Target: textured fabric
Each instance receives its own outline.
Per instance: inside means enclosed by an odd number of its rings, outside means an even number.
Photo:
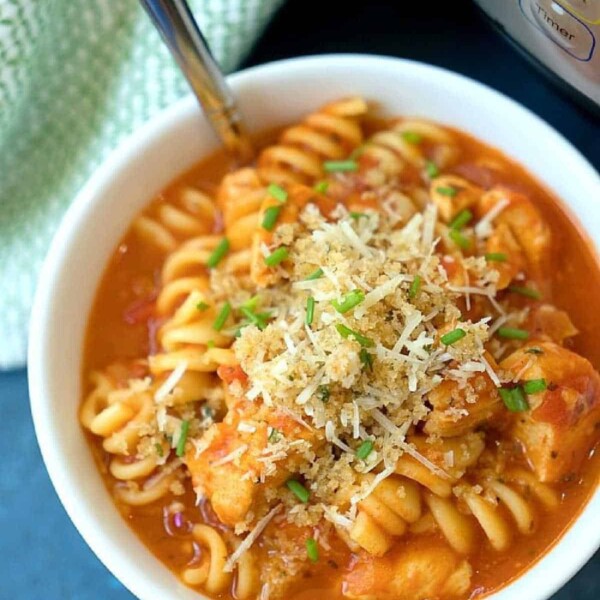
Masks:
[[[25,363],[27,324],[37,274],[52,237],[67,207],[91,173],[120,141],[155,113],[187,92],[186,84],[143,11],[135,0],[0,0],[0,368],[9,368]],[[244,57],[281,0],[191,0],[190,5],[217,58],[225,71],[232,71]]]

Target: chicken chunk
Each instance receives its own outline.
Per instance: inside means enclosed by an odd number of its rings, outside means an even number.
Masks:
[[[446,380],[429,393],[428,399],[433,409],[428,416],[424,428],[425,433],[448,437],[462,435],[494,417],[502,410],[502,403],[496,387],[487,374],[482,373],[471,378],[469,382],[470,387],[461,389],[456,381]]]
[[[482,195],[476,207],[477,217],[481,218],[493,209],[501,202],[506,204],[492,222],[496,228],[506,226],[521,249],[527,264],[529,275],[534,278],[539,277],[545,270],[550,253],[551,235],[550,230],[539,211],[527,196],[501,187],[496,187]],[[511,257],[513,243],[505,237],[504,243],[508,246],[501,248],[493,248],[488,250],[507,252],[509,267],[515,260],[517,265],[521,259]]]
[[[520,377],[522,381],[544,379],[547,387],[544,391],[529,395],[530,410],[515,414],[515,421],[512,429],[514,437],[522,443],[527,457],[542,482],[554,482],[562,479],[576,469],[597,438],[594,434],[600,425],[600,376],[588,360],[552,342],[532,343],[508,356],[501,364],[502,369]]]
[[[345,596],[355,600],[424,600],[429,599],[448,600],[460,597],[468,592],[472,573],[472,569],[467,561],[445,546],[434,540],[423,538],[414,538],[409,544],[397,547],[384,557],[379,558],[362,555],[345,579]]]
[[[532,309],[529,314],[525,327],[530,333],[532,338],[539,339],[546,341],[552,341],[558,344],[562,344],[567,338],[577,335],[578,331],[565,311],[560,310],[553,306],[548,304],[543,304]]]
[[[257,514],[264,511],[264,507],[258,504],[264,500],[266,486],[280,486],[298,466],[302,459],[298,447],[290,448],[285,458],[279,462],[273,473],[267,472],[268,457],[273,454],[268,447],[278,443],[282,446],[280,451],[284,451],[285,440],[306,440],[309,445],[314,442],[314,435],[284,413],[267,409],[258,403],[241,401],[230,409],[222,422],[214,425],[201,438],[199,448],[189,445],[184,460],[191,473],[193,486],[197,493],[207,497],[221,522],[231,526],[245,522],[250,512]],[[263,484],[256,481],[261,474],[270,475]],[[250,428],[238,428],[241,422],[250,424]]]

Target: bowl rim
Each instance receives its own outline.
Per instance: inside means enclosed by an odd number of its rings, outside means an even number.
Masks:
[[[50,301],[55,284],[63,275],[65,256],[78,228],[86,223],[91,205],[102,201],[104,187],[120,172],[125,172],[134,156],[143,149],[149,147],[164,133],[199,110],[194,97],[188,95],[160,111],[118,145],[88,180],[68,209],[54,237],[40,273],[31,315],[28,357],[28,377],[31,409],[36,435],[43,459],[55,490],[69,517],[90,548],[115,577],[137,597],[150,600],[153,590],[131,573],[131,565],[114,560],[110,548],[116,543],[103,532],[99,519],[94,520],[82,497],[72,493],[77,487],[76,475],[72,471],[68,457],[64,456],[53,443],[53,430],[50,417],[52,404],[45,391],[50,376],[46,369],[46,323],[52,316]],[[492,88],[468,77],[443,68],[416,61],[372,54],[343,53],[318,55],[280,60],[252,67],[228,76],[228,82],[234,88],[285,69],[313,67],[322,68],[328,64],[350,64],[363,68],[385,64],[391,68],[421,70],[435,76],[450,78],[465,88],[464,93],[477,88],[480,92],[503,102],[507,109],[521,113],[543,130],[549,144],[562,146],[582,174],[600,187],[600,178],[588,160],[559,133],[527,108]],[[523,574],[507,583],[503,588],[488,597],[494,600],[545,599],[555,592],[579,570],[600,546],[600,531],[596,526],[595,517],[600,516],[600,490],[596,489],[580,513],[557,542]],[[590,238],[588,227],[582,225],[583,234]],[[532,595],[532,587],[542,591],[536,596]]]

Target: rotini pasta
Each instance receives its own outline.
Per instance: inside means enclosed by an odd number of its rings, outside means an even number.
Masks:
[[[506,158],[461,133],[422,119],[375,120],[361,97],[332,102],[287,129],[250,164],[231,170],[206,166],[181,178],[136,219],[124,242],[126,259],[113,262],[92,314],[85,364],[89,380],[79,415],[101,458],[100,468],[119,507],[145,542],[189,586],[215,598],[275,600],[314,597],[390,600],[465,600],[513,579],[558,537],[591,491],[598,459],[588,454],[597,442],[600,413],[600,376],[568,313],[589,314],[589,302],[557,291],[555,272],[572,285],[584,271],[573,263],[573,248],[582,248],[575,228],[540,199],[545,192]],[[600,320],[593,316],[594,332],[600,336]]]

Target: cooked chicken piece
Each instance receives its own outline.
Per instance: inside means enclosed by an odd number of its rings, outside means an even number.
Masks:
[[[356,600],[424,600],[428,599],[449,600],[465,595],[470,587],[472,569],[468,562],[452,550],[429,538],[412,538],[409,544],[398,546],[385,556],[378,558],[362,554],[345,579],[344,586],[346,597]]]
[[[551,342],[532,342],[503,360],[500,367],[525,381],[544,379],[546,390],[528,396],[530,410],[514,413],[513,435],[523,444],[526,455],[542,482],[555,482],[567,476],[577,468],[595,440],[594,433],[600,424],[600,376],[588,360]]]
[[[547,304],[543,304],[532,309],[526,322],[524,328],[529,331],[532,338],[539,339],[546,341],[552,341],[558,344],[562,344],[565,339],[577,335],[578,331],[572,322],[568,314],[564,311],[558,309],[552,305]]]
[[[506,256],[506,260],[492,262],[491,266],[498,271],[500,276],[496,284],[498,290],[504,289],[510,285],[512,281],[519,273],[524,272],[526,265],[525,257],[517,240],[510,227],[505,223],[499,223],[494,229],[492,233],[486,242],[486,253],[493,254],[502,254]]]
[[[201,439],[199,449],[189,445],[184,460],[190,471],[194,489],[209,499],[213,509],[222,523],[232,526],[245,521],[250,511],[260,512],[256,503],[264,500],[265,486],[278,487],[294,472],[302,459],[297,446],[288,449],[286,457],[277,462],[277,468],[262,484],[256,481],[260,474],[265,472],[271,454],[268,445],[282,444],[279,452],[285,452],[285,440],[305,439],[308,443],[314,443],[314,435],[287,415],[257,403],[243,400],[230,409],[222,422],[212,426]],[[242,422],[251,426],[239,429]],[[246,431],[253,428],[257,430]]]
[[[482,195],[476,206],[476,212],[479,219],[483,217],[501,202],[507,203],[493,220],[493,225],[497,228],[503,225],[507,227],[521,249],[528,267],[529,275],[535,279],[542,273],[551,254],[550,250],[551,236],[550,230],[540,213],[527,196],[501,187],[496,187]],[[503,249],[495,250],[507,253],[509,266],[517,267],[521,259],[511,255],[513,246],[512,240],[505,236],[502,243],[506,245]]]
[[[442,436],[456,436],[465,434],[493,417],[502,411],[502,403],[496,387],[486,373],[474,375],[469,381],[470,387],[461,389],[456,381],[446,380],[429,393],[428,399],[433,409],[428,416],[423,430],[428,434],[434,434]]]
[[[430,197],[437,206],[440,217],[444,222],[449,223],[459,213],[463,210],[471,207],[479,202],[484,190],[463,178],[453,175],[443,175],[432,179],[430,186]]]

